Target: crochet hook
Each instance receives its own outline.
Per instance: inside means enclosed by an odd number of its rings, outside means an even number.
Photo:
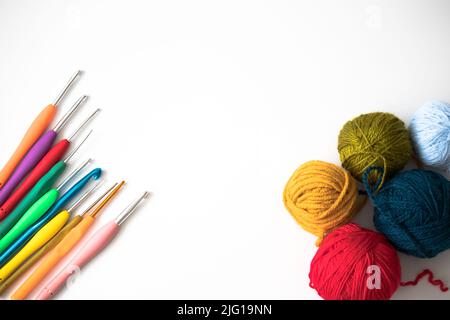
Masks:
[[[63,139],[51,148],[47,153],[31,171],[25,179],[19,186],[2,205],[0,209],[0,221],[10,212],[11,212],[18,203],[36,183],[44,175],[62,158],[70,146],[74,138],[90,121],[101,109],[98,109],[90,115],[68,139]],[[89,137],[90,132],[84,140],[83,140],[81,144]],[[74,154],[72,153],[69,158]],[[79,148],[78,146],[75,151]],[[1,193],[6,187],[0,192]]]
[[[48,127],[55,117],[58,106],[75,81],[81,73],[81,71],[77,71],[70,79],[53,103],[44,108],[41,112],[35,119],[27,131],[11,157],[0,172],[0,189],[2,188],[28,151],[44,132]]]
[[[96,191],[101,183],[99,182],[82,195],[69,209],[61,211],[33,236],[27,244],[6,264],[0,269],[0,283],[4,280],[20,266],[25,260],[42,247],[56,235],[63,227],[69,219],[72,212],[74,212],[92,193]],[[95,201],[93,205],[99,202],[101,198]]]
[[[89,183],[91,179],[98,180],[102,173],[102,169],[96,168],[89,173],[80,180],[61,197],[39,220],[30,227],[14,242],[0,255],[0,266],[2,266],[21,248],[26,244],[26,242],[50,220],[58,213],[62,210],[65,205],[75,196],[84,189],[85,186]]]
[[[77,226],[72,229],[61,241],[54,249],[47,254],[32,273],[19,287],[12,296],[12,299],[17,300],[25,299],[54,267],[62,260],[85,235],[95,220],[96,217],[102,209],[117,193],[125,183],[123,180],[119,185],[114,188],[102,201],[98,206],[94,208],[90,214],[84,216]]]
[[[48,191],[35,202],[23,215],[17,222],[5,235],[0,241],[0,254],[2,253],[34,223],[46,213],[55,203],[60,195],[60,191],[66,186],[69,181],[70,180],[66,179],[60,185],[55,188]],[[90,162],[87,160],[70,175],[69,177],[73,176],[77,174]]]
[[[75,112],[84,102],[88,97],[83,95],[61,119],[53,129],[48,131],[43,135],[42,135],[25,156],[9,179],[0,190],[0,206],[4,203],[17,186],[21,183],[22,179],[26,176],[50,149],[58,134],[67,123]]]
[[[65,265],[62,269],[53,279],[48,282],[36,297],[37,300],[44,300],[54,296],[66,282],[68,278],[98,255],[117,235],[123,222],[132,214],[141,202],[149,197],[149,192],[145,192],[144,194],[128,206],[122,213],[118,215],[116,219],[108,223],[95,232],[94,234],[74,256],[69,263]]]

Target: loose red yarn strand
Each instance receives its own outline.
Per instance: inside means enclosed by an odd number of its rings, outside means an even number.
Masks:
[[[424,269],[421,273],[417,275],[416,279],[412,281],[402,282],[401,282],[400,286],[416,286],[421,279],[428,275],[428,282],[435,286],[439,286],[439,287],[442,292],[447,292],[448,290],[448,286],[447,288],[443,282],[443,281],[434,279],[434,275],[432,271],[428,269]]]

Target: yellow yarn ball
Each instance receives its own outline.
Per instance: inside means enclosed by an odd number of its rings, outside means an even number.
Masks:
[[[332,231],[336,228],[348,222],[357,213],[364,203],[366,196],[359,196],[356,180],[344,169],[333,164],[321,161],[309,161],[300,166],[293,174],[286,185],[283,196],[284,204],[287,209],[302,228],[318,237],[316,244],[319,245],[326,234]]]
[[[403,122],[394,115],[389,113],[376,112],[361,115],[347,122],[341,130],[338,139],[338,149],[342,166],[348,170],[357,179],[361,181],[362,176],[366,169],[371,166],[376,166],[383,167],[385,175],[389,177],[404,168],[412,155],[412,145],[409,133]],[[384,181],[383,175],[380,187]]]

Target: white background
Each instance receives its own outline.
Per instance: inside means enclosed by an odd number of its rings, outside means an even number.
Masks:
[[[344,122],[361,113],[380,110],[395,113],[406,122],[420,105],[431,99],[450,100],[450,1],[332,1],[87,1],[0,1],[0,164],[7,160],[27,127],[43,106],[51,102],[74,71],[81,68],[85,73],[61,106],[59,116],[83,93],[91,97],[65,132],[67,136],[80,121],[96,107],[102,107],[102,113],[91,125],[95,133],[75,159],[75,164],[90,156],[107,171],[108,184],[120,179],[127,179],[127,187],[102,215],[96,227],[113,218],[129,202],[146,188],[153,193],[153,198],[130,219],[114,243],[83,271],[76,283],[57,297],[67,299],[260,299],[319,299],[318,294],[308,286],[309,264],[316,250],[313,236],[300,229],[282,205],[282,191],[289,176],[304,161],[315,159],[338,163],[337,135]],[[450,284],[450,250],[431,260],[422,260],[401,255],[404,280],[410,280],[425,267],[432,269],[438,277]],[[394,299],[424,298],[449,299],[450,294],[443,294],[425,282],[416,287],[399,289]],[[356,220],[365,226],[372,226],[372,209],[369,204]]]

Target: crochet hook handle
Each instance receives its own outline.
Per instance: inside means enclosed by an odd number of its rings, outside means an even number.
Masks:
[[[102,227],[90,238],[86,244],[69,264],[51,280],[39,294],[36,299],[39,300],[45,300],[50,298],[55,295],[71,276],[94,258],[112,241],[120,230],[120,226],[113,221],[111,221]]]

